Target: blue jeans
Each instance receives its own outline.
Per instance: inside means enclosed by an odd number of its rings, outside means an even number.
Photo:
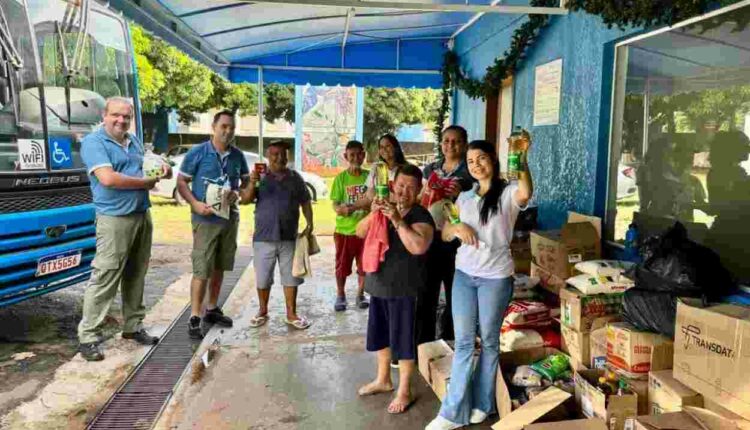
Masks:
[[[455,333],[455,354],[453,360],[448,392],[441,406],[440,415],[451,422],[464,425],[469,424],[471,409],[478,409],[488,414],[495,413],[495,385],[499,359],[499,338],[501,325],[505,311],[512,297],[512,277],[500,279],[490,279],[471,276],[457,269],[454,276],[452,311]],[[473,370],[473,356],[477,326],[479,326],[482,348],[476,368]]]

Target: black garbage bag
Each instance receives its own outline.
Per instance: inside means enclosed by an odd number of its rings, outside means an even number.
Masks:
[[[631,324],[640,330],[658,333],[673,339],[675,332],[676,309],[677,295],[667,292],[643,290],[636,288],[632,288],[624,293],[623,310],[623,320]]]
[[[636,288],[645,290],[671,293],[678,296],[701,297],[712,301],[733,293],[737,287],[730,272],[721,264],[719,256],[711,249],[688,239],[684,226],[678,222],[662,235],[653,237],[645,241],[641,248],[644,262],[632,269],[629,274],[636,284]]]
[[[737,286],[730,273],[721,263],[718,255],[712,250],[688,239],[684,226],[678,222],[663,234],[647,239],[642,246],[643,262],[632,269],[627,274],[635,283],[635,287],[628,290],[624,296],[623,309],[623,319],[641,330],[656,332],[673,338],[676,314],[676,302],[679,297],[692,297],[701,298],[705,301],[715,301],[734,292]]]

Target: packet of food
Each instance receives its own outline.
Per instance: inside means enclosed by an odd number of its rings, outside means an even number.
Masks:
[[[512,378],[511,383],[516,386],[523,387],[540,387],[542,384],[542,376],[537,372],[527,365],[522,365],[517,368],[515,373]]]
[[[563,354],[553,354],[531,365],[531,369],[535,371],[550,381],[554,381],[559,378],[562,374],[570,369],[569,358]]]

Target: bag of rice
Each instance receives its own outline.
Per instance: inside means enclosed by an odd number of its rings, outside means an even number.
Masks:
[[[582,274],[568,279],[566,282],[577,289],[585,295],[604,294],[621,293],[635,285],[631,281],[623,282],[621,281],[625,279],[622,277],[618,280],[611,276],[595,276],[587,274]]]
[[[575,265],[575,269],[582,273],[594,276],[611,276],[617,279],[620,275],[634,266],[634,263],[616,260],[592,260],[578,263]]]
[[[501,333],[500,338],[500,352],[509,352],[524,349],[536,348],[544,346],[544,341],[541,335],[536,330],[526,329],[515,330],[511,329]]]
[[[502,329],[518,329],[544,327],[551,325],[552,321],[549,308],[544,303],[524,300],[515,300],[511,302],[506,311]]]

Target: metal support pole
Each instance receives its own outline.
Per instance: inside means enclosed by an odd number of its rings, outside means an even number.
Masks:
[[[646,154],[648,150],[649,134],[649,121],[650,85],[650,81],[647,77],[645,84],[643,102],[643,134],[642,155],[642,159],[645,159]]]
[[[263,139],[264,105],[263,100],[264,90],[263,71],[263,67],[258,67],[258,153],[259,157],[263,158],[264,151],[263,150]]]

